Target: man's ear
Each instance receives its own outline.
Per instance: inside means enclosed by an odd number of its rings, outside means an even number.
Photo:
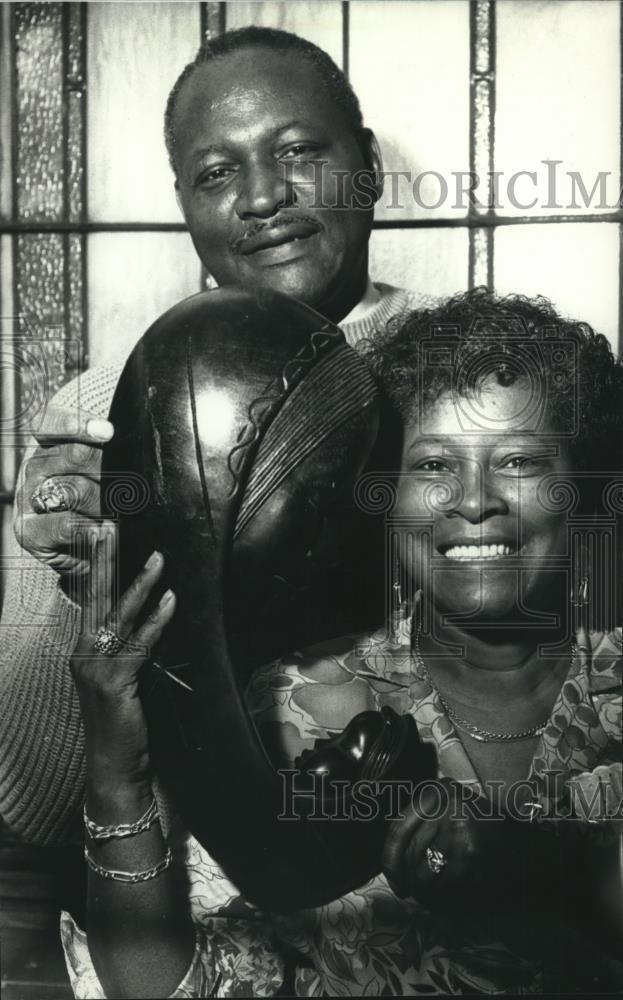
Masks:
[[[176,200],[180,210],[185,222],[187,221],[181,195],[179,184],[177,177],[174,184],[175,194]]]
[[[361,139],[360,141],[362,152],[366,166],[371,172],[375,194],[375,202],[379,201],[383,192],[384,182],[383,161],[380,146],[374,132],[368,128],[361,129]]]

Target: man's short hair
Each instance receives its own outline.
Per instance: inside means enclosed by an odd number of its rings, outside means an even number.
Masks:
[[[290,32],[269,28],[251,26],[226,32],[201,46],[194,60],[186,66],[178,78],[170,93],[165,111],[164,128],[165,141],[171,165],[175,172],[175,149],[176,141],[174,120],[178,97],[183,85],[197,67],[240,50],[253,47],[262,47],[281,54],[292,52],[298,53],[315,67],[330,97],[343,114],[349,128],[357,137],[363,126],[363,119],[358,99],[345,75],[326,52],[308,40]]]

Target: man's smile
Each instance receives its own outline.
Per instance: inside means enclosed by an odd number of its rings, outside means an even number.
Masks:
[[[245,262],[253,266],[266,267],[289,263],[299,259],[307,254],[313,247],[317,233],[313,233],[308,236],[291,237],[282,240],[278,243],[259,248],[251,253],[243,255]]]
[[[321,226],[314,220],[308,217],[297,219],[285,217],[272,224],[256,227],[233,244],[232,250],[253,265],[268,266],[289,262],[302,256],[308,248],[303,244],[320,232]]]

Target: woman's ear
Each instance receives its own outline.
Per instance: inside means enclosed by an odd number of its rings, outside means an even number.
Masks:
[[[373,131],[368,128],[362,128],[361,134],[360,144],[366,167],[370,171],[374,194],[374,203],[379,201],[383,191],[384,183],[384,176],[382,155],[379,143]]]

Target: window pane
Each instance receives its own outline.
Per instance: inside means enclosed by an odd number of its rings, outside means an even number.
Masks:
[[[619,131],[620,97],[620,4],[615,2],[527,2],[496,3],[497,27],[496,131],[495,150],[496,171],[502,171],[501,201],[503,214],[545,214],[586,210],[578,180],[574,194],[568,172],[576,171],[582,179],[592,212],[602,212],[617,206],[619,191],[620,136]],[[508,188],[510,175],[519,171],[537,172],[536,184],[528,176],[516,180],[516,200],[522,204],[513,206]],[[599,188],[590,200],[590,194],[600,171],[611,175],[603,178],[607,195],[601,199]],[[558,182],[548,184],[548,170],[543,160],[562,160],[556,168]],[[538,202],[532,209],[522,208],[537,197]]]
[[[310,40],[325,50],[340,67],[342,63],[342,5],[331,0],[320,1],[303,3],[265,2],[244,2],[228,3],[226,13],[226,28],[237,28],[252,24],[261,26],[278,28],[292,32]]]
[[[392,208],[391,185],[389,178],[377,218],[414,218],[465,215],[467,205],[455,208],[455,172],[468,171],[469,157],[469,4],[465,2],[358,2],[354,0],[350,8],[350,78],[361,101],[366,122],[376,133],[382,147],[386,171],[409,171],[411,182],[397,176],[395,182],[401,195],[398,208]],[[426,171],[435,172],[417,182],[414,196],[412,182]],[[444,196],[443,184],[435,174],[441,174],[448,187],[448,194]]]
[[[189,236],[184,233],[104,233],[88,236],[88,283],[90,308],[89,325],[89,364],[101,364],[117,356],[128,353],[143,333],[168,307],[200,290],[200,265]]]
[[[468,252],[468,234],[464,228],[431,229],[409,230],[377,230],[373,232],[371,243],[370,272],[373,280],[416,290],[427,296],[446,296],[465,289],[467,282]]]
[[[13,530],[13,514],[12,505],[5,503],[0,503],[0,553],[7,553],[14,539]],[[5,580],[8,569],[8,559],[5,560],[0,558],[0,609],[2,608]]]
[[[555,307],[565,315],[588,321],[598,331],[609,337],[615,349],[617,345],[618,313],[619,227],[610,223],[516,225],[498,228],[495,235],[495,286],[499,293],[519,292],[530,295],[543,294],[552,300]]]
[[[63,215],[63,157],[62,134],[63,118],[62,13],[61,4],[22,3],[15,5],[16,114],[17,162],[17,205],[20,216],[25,219],[57,220]]]
[[[18,459],[18,439],[24,432],[23,422],[20,418],[19,397],[17,381],[22,377],[22,368],[15,352],[16,342],[16,325],[14,317],[12,277],[12,241],[10,236],[4,235],[0,238],[0,301],[2,305],[2,314],[0,318],[0,492],[7,493],[13,489]]]
[[[173,190],[173,181],[163,141],[163,117],[167,96],[181,70],[194,57],[200,41],[199,3],[111,3],[97,2],[88,4],[88,181],[90,218],[99,221],[181,221]]]
[[[0,103],[0,213],[3,219],[9,217],[12,211],[13,193],[12,162],[12,141],[14,108],[6,96]],[[13,70],[11,55],[12,45],[10,22],[11,13],[9,5],[5,4],[0,7],[0,93],[7,95],[11,93]]]

